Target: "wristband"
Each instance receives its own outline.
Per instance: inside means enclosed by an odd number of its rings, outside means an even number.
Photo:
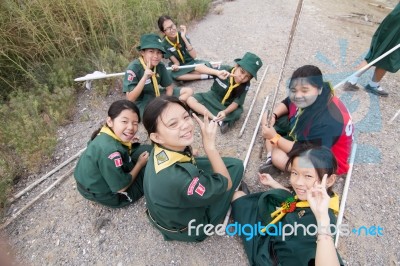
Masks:
[[[270,143],[276,145],[281,136],[280,134],[279,136],[278,132],[273,138],[268,141],[272,142]]]
[[[195,47],[191,46],[191,49],[187,49],[188,52],[192,51],[194,48]]]

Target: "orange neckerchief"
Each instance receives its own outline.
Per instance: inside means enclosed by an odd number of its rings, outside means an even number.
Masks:
[[[151,78],[152,80],[153,85],[156,97],[160,96],[160,93],[158,84],[155,73]],[[146,66],[142,57],[139,57],[139,60],[143,68],[146,69]],[[156,73],[156,66],[154,66],[153,72]]]
[[[225,102],[229,97],[233,89],[239,86],[240,84],[241,83],[237,83],[233,85],[234,81],[234,77],[232,76],[231,75],[229,82],[230,85],[221,103],[224,104]],[[236,68],[233,68],[231,72],[231,74],[233,74]]]

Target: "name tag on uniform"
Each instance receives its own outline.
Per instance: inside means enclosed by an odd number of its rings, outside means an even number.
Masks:
[[[147,79],[145,82],[145,86],[146,85],[151,83],[151,79]]]
[[[170,50],[171,52],[175,52],[176,51],[175,47],[172,47],[167,50]]]
[[[224,83],[218,78],[216,78],[217,83],[223,88],[226,89],[227,87],[228,86]]]

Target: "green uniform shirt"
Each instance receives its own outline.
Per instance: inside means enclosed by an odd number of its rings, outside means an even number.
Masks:
[[[274,236],[273,228],[269,229],[272,235],[267,235],[263,236],[258,232],[251,240],[246,240],[247,236],[241,235],[246,253],[249,259],[250,265],[276,265],[296,265],[303,266],[314,265],[316,250],[316,235],[304,234],[301,228],[301,224],[306,227],[311,224],[317,225],[316,219],[310,208],[301,208],[297,207],[294,212],[286,213],[280,221],[276,224],[278,228],[280,222],[282,225],[289,224],[294,225],[296,222],[299,228],[296,235],[285,236],[285,240],[281,235]],[[284,201],[293,196],[290,192],[282,189],[273,189],[266,192],[247,195],[236,200],[232,204],[232,214],[235,220],[241,224],[249,224],[254,225],[260,223],[264,226],[272,221],[271,215]],[[332,226],[336,223],[336,218],[331,209],[329,209],[329,214]],[[311,227],[310,232],[314,232]],[[343,264],[339,256],[340,263]]]
[[[154,158],[158,155],[153,150],[149,157],[145,172],[144,185],[144,190],[147,207],[152,218],[162,227],[172,230],[180,230],[186,228],[192,219],[197,220],[191,225],[206,224],[217,224],[225,215],[229,207],[231,198],[243,175],[243,165],[241,161],[233,158],[223,158],[230,172],[231,177],[235,187],[227,191],[227,181],[226,177],[212,172],[211,164],[207,158],[201,157],[196,159],[196,164],[189,162],[176,162],[156,173],[155,164],[169,163],[167,162],[162,162]],[[197,241],[202,241],[206,236],[202,231],[197,237],[194,231],[189,234],[187,230],[182,233],[171,233],[156,226],[163,234],[166,240]],[[170,158],[174,152],[170,151],[165,158]]]
[[[130,172],[136,163],[131,159],[128,148],[121,143],[105,133],[100,133],[89,143],[87,148],[81,156],[74,171],[74,175],[78,185],[78,191],[86,198],[111,207],[121,207],[130,203],[126,197],[117,193],[120,190],[128,186],[132,179]],[[138,176],[133,185],[140,185],[135,191],[126,190],[128,194],[133,201],[141,197],[142,195],[141,181],[142,177]],[[143,171],[142,173],[138,175],[143,175]]]
[[[145,70],[138,59],[136,59],[130,63],[126,71],[123,83],[123,92],[129,92],[133,90],[137,85],[143,76]],[[145,84],[141,94],[139,96],[135,102],[140,110],[141,116],[143,115],[143,111],[148,102],[152,99],[156,97],[153,83],[151,78],[148,78],[145,82]],[[166,90],[161,87],[167,87],[171,85],[173,81],[166,68],[164,63],[160,62],[156,67],[156,77],[158,85],[160,90],[160,94]]]
[[[230,124],[239,119],[243,111],[243,105],[248,91],[250,87],[250,81],[246,83],[242,84],[237,87],[233,89],[229,97],[224,104],[221,103],[229,87],[229,78],[222,80],[216,77],[209,92],[202,93],[198,93],[194,94],[194,98],[200,103],[204,105],[209,111],[215,115],[219,112],[224,110],[233,102],[238,103],[238,108],[229,114],[225,117],[224,122],[228,122]],[[233,68],[223,64],[219,69],[231,72]]]
[[[186,65],[201,64],[205,64],[210,67],[211,67],[208,61],[193,59],[189,53],[189,52],[184,41],[182,41],[180,32],[178,32],[179,36],[180,44],[181,48],[180,49],[182,55],[184,59],[184,63],[182,60],[177,51],[175,47],[169,43],[166,39],[166,37],[164,37],[162,44],[166,51],[166,55],[165,53],[164,58],[169,59],[173,56],[178,60],[181,66]],[[183,68],[175,71],[171,71],[170,74],[173,79],[176,79],[181,76],[191,72],[195,70],[195,67],[191,68]],[[170,67],[173,64],[171,60],[169,63]],[[190,44],[190,40],[187,36],[187,39]]]
[[[172,56],[176,56],[174,57],[179,61],[180,65],[191,64],[194,59],[195,58],[192,58],[188,51],[185,43],[182,39],[181,34],[182,33],[178,32],[179,39],[180,51],[184,59],[184,63],[178,53],[176,48],[168,42],[168,41],[165,36],[162,43],[166,51],[164,58],[168,59]],[[190,44],[190,40],[186,35],[186,37]]]

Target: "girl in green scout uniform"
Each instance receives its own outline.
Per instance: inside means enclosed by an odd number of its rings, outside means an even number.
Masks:
[[[383,20],[373,35],[368,53],[363,61],[359,66],[360,69],[368,64],[400,43],[400,3],[398,3],[394,9]],[[387,72],[396,73],[400,68],[400,49],[397,49],[387,56],[374,64],[375,68],[373,75],[369,83],[365,86],[365,90],[379,96],[386,97],[390,94],[380,85],[380,82]],[[343,85],[343,89],[352,91],[360,89],[356,84],[361,75],[365,73],[368,69],[356,75],[351,76],[347,82]]]
[[[144,108],[150,100],[163,94],[170,95],[174,95],[180,98],[180,100],[185,101],[193,92],[189,87],[177,88],[173,88],[172,80],[165,66],[161,61],[165,50],[161,43],[161,39],[155,34],[145,34],[141,36],[140,44],[137,48],[140,52],[140,57],[130,63],[126,71],[123,84],[123,92],[125,92],[128,100],[135,102],[139,109],[141,114],[143,114]]]
[[[234,67],[223,65],[217,70],[203,65],[196,66],[195,70],[205,74],[213,75],[215,79],[210,91],[203,93],[196,93],[195,95],[188,98],[187,103],[192,110],[199,114],[203,114],[206,112],[208,116],[221,125],[220,129],[222,134],[227,133],[228,127],[232,126],[235,121],[239,119],[243,111],[243,106],[245,98],[250,86],[250,81],[253,77],[257,79],[257,72],[262,66],[262,61],[257,55],[248,52],[240,59],[235,59],[236,66]],[[219,76],[225,76],[224,80]]]
[[[241,235],[250,265],[299,265],[339,265],[340,258],[335,249],[333,238],[330,228],[336,223],[336,217],[339,207],[339,200],[338,195],[332,192],[331,188],[337,178],[335,174],[337,165],[335,157],[330,150],[324,147],[313,147],[299,146],[290,153],[286,169],[290,169],[290,190],[284,187],[276,181],[268,174],[259,174],[261,183],[274,189],[264,192],[246,195],[241,190],[235,193],[232,205],[232,213],[235,221],[242,225],[248,224],[260,226],[251,239],[247,236]],[[279,232],[279,228],[288,228],[288,224],[294,229],[290,235],[281,233],[290,229]]]
[[[284,170],[290,150],[297,146],[305,143],[309,143],[330,148],[334,154],[338,163],[337,175],[341,175],[347,173],[349,166],[348,161],[350,154],[354,129],[350,114],[346,107],[340,99],[335,96],[331,85],[329,82],[324,81],[322,73],[318,67],[311,65],[304,65],[294,71],[289,83],[289,96],[275,106],[269,128],[266,119],[266,115],[263,116],[262,123],[262,135],[265,140],[265,146],[268,153],[266,161],[260,166],[259,171],[273,175],[279,171]]]
[[[140,120],[139,110],[135,104],[127,100],[120,100],[111,104],[106,122],[104,126],[93,133],[87,148],[81,156],[75,169],[74,174],[77,184],[77,189],[83,197],[109,207],[116,208],[123,207],[138,200],[143,194],[143,185],[144,167],[148,159],[149,151],[153,148],[149,145],[142,145],[133,142],[137,141],[136,134]]]
[[[229,208],[231,199],[236,188],[240,183],[244,170],[242,161],[232,158],[221,158],[215,144],[216,133],[218,126],[216,122],[210,121],[206,114],[203,123],[195,114],[194,117],[201,129],[204,150],[207,157],[193,157],[191,146],[194,140],[194,123],[186,106],[176,97],[163,96],[154,99],[148,105],[143,116],[143,123],[152,141],[155,145],[151,153],[145,170],[144,189],[149,220],[162,234],[165,240],[194,241],[203,241],[207,236],[203,230],[188,230],[188,223],[193,227],[202,224],[219,224],[225,216]]]
[[[169,59],[172,70],[171,75],[173,79],[178,80],[186,81],[204,79],[208,79],[210,75],[203,74],[197,71],[193,68],[179,68],[179,66],[190,65],[202,63],[209,63],[201,60],[196,60],[197,54],[195,49],[192,45],[187,35],[187,29],[185,25],[180,25],[180,31],[178,31],[176,25],[169,16],[164,15],[158,18],[158,26],[161,32],[165,36],[162,43],[166,51],[164,58]]]

